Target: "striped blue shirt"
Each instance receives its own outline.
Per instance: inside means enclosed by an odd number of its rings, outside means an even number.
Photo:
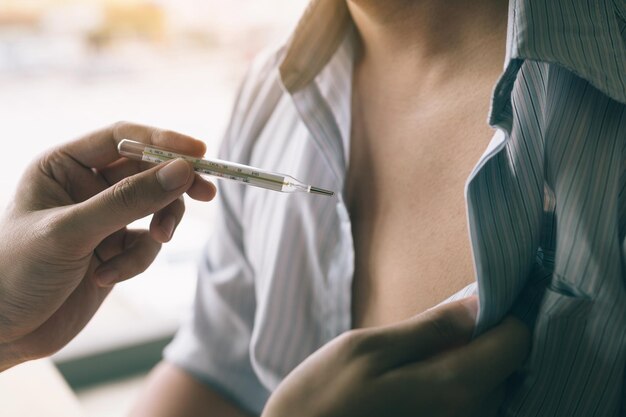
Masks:
[[[510,0],[506,59],[503,73],[494,90],[488,123],[497,131],[466,183],[467,214],[477,282],[451,298],[478,291],[480,303],[476,334],[484,332],[512,311],[534,328],[531,354],[523,370],[512,378],[501,416],[600,417],[626,415],[626,0]],[[260,413],[267,399],[286,374],[319,347],[350,328],[354,252],[350,219],[341,192],[335,199],[301,195],[288,195],[225,183],[220,188],[216,228],[201,264],[193,315],[166,350],[166,359],[185,369],[252,412]],[[344,0],[314,0],[286,46],[257,58],[242,86],[219,157],[285,173],[327,189],[344,190],[350,137],[351,97],[354,33]]]

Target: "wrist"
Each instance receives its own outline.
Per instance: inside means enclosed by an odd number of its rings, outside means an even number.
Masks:
[[[22,338],[41,324],[32,321],[37,306],[41,304],[40,300],[44,300],[44,296],[39,296],[38,300],[28,293],[34,287],[29,278],[34,275],[29,259],[31,254],[24,250],[22,243],[25,239],[20,240],[15,238],[12,232],[8,238],[0,243],[0,263],[2,267],[0,271],[0,346],[14,342]],[[6,223],[0,222],[0,226],[6,227]]]
[[[14,306],[16,303],[15,297],[10,295],[10,288],[7,288],[6,281],[7,281],[6,276],[0,275],[0,347],[4,347],[8,345],[23,336],[18,325],[17,327],[15,320],[16,314],[11,314],[11,310],[10,306]]]
[[[5,271],[0,272],[0,350],[0,360],[2,357],[3,350],[4,345],[16,339],[12,321],[7,313],[8,306],[12,304],[13,301],[9,295],[10,289],[8,283],[8,278]],[[2,249],[0,246],[0,265],[4,266],[9,264],[2,255]],[[0,361],[0,367],[2,364]]]
[[[13,255],[10,246],[13,242],[11,234],[7,232],[7,237],[3,236],[3,238],[0,242],[0,264],[2,267],[0,270],[0,360],[0,366],[3,365],[4,352],[8,343],[14,341],[17,337],[14,322],[11,318],[11,314],[9,314],[10,308],[16,304],[13,294],[15,286],[13,280],[16,263],[11,259]],[[4,231],[11,230],[8,225],[3,216],[0,220],[0,227]]]

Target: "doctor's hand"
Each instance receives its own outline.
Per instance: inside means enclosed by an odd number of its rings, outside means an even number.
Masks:
[[[507,318],[499,326],[471,341],[477,309],[476,297],[438,307],[393,326],[350,331],[330,342],[301,363],[278,387],[271,396],[262,417],[370,417],[391,416],[395,417],[484,416],[495,415],[504,397],[504,384],[507,378],[521,366],[527,354],[530,342],[528,329],[517,319]]]
[[[93,315],[115,283],[139,274],[151,264],[163,243],[170,239],[184,212],[183,192],[197,200],[208,201],[215,196],[215,187],[195,174],[188,163],[180,159],[158,166],[120,158],[116,145],[123,137],[170,148],[195,156],[202,156],[206,148],[202,142],[177,133],[126,123],[119,123],[47,152],[29,166],[19,183],[15,199],[0,219],[0,371],[23,361],[48,355],[62,347],[80,331]],[[149,230],[129,230],[127,224],[154,213]]]

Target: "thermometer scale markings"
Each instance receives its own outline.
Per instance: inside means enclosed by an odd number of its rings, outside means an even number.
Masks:
[[[288,185],[285,181],[264,177],[258,172],[254,171],[246,172],[241,168],[235,168],[240,175],[233,175],[233,171],[229,166],[206,160],[193,158],[154,148],[146,147],[143,153],[143,160],[149,162],[160,163],[180,157],[192,163],[196,171],[218,177],[239,181],[246,183],[250,183],[249,176],[253,176],[256,181],[263,181],[283,186]]]

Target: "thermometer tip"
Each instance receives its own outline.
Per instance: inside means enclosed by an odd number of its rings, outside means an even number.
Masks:
[[[333,196],[335,192],[311,186],[310,189],[310,193],[315,194],[330,196]]]

